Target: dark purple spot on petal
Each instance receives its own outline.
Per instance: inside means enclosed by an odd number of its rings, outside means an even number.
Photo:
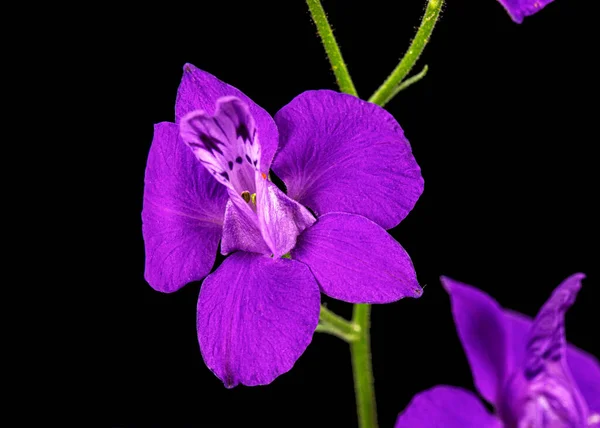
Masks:
[[[253,160],[255,161],[253,162],[255,167],[257,164],[257,160]]]
[[[528,381],[533,379],[540,374],[543,370],[543,364],[539,359],[532,364],[531,363],[525,368],[524,373],[525,377]]]
[[[223,153],[221,149],[220,150],[219,145],[224,145],[222,142],[215,138],[205,134],[200,133],[200,140],[204,143],[205,147],[206,150],[212,153],[216,151],[217,152],[222,155]]]
[[[251,158],[247,155],[245,157],[247,161],[251,164],[252,164],[252,162]]]
[[[249,132],[247,127],[245,123],[240,123],[236,130],[236,133],[237,137],[240,137],[245,141],[251,142],[249,143],[252,144],[252,140],[250,138]]]
[[[241,164],[243,160],[242,159],[242,158],[238,156],[235,160],[238,164]]]
[[[228,165],[230,170],[234,169],[233,168],[233,163],[232,161],[228,161]]]
[[[221,172],[220,175],[225,178],[225,180],[229,181],[229,176],[227,172]]]

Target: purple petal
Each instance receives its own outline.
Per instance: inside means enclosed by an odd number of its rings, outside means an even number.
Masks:
[[[441,281],[450,296],[452,311],[458,334],[471,367],[475,385],[483,397],[489,402],[496,405],[500,402],[500,391],[508,374],[507,335],[502,309],[494,299],[477,288],[459,282],[446,277],[440,277]]]
[[[230,200],[227,204],[223,228],[223,234],[221,244],[221,253],[226,255],[234,251],[238,250],[262,254],[268,254],[270,251],[263,238],[259,227],[256,223],[255,219],[244,210],[241,209]]]
[[[320,307],[320,295],[317,283],[307,267],[300,263],[289,259],[274,259],[267,256],[238,252],[227,258],[219,268],[204,281],[199,295],[197,327],[201,352],[208,367],[230,388],[240,383],[249,386],[268,384],[278,376],[290,370],[311,341],[318,322]]]
[[[550,298],[543,306],[534,320],[527,335],[524,358],[521,365],[513,373],[505,389],[506,402],[503,406],[503,412],[509,424],[517,424],[521,426],[587,426],[588,409],[587,405],[570,373],[566,359],[567,346],[564,323],[565,313],[575,301],[577,294],[581,287],[581,281],[585,276],[580,273],[568,278],[557,287]]]
[[[321,216],[315,224],[298,237],[298,242],[292,253],[292,257],[308,265],[318,281],[322,291],[326,294],[337,299],[354,303],[386,303],[398,300],[404,297],[418,297],[423,293],[417,281],[416,274],[410,258],[403,248],[383,229],[373,222],[361,216],[343,213],[332,213]]]
[[[581,287],[581,280],[586,276],[582,274],[577,274],[568,278],[556,288],[549,299],[540,310],[535,318],[527,340],[525,358],[523,367],[525,376],[528,380],[532,380],[555,364],[563,366],[561,369],[565,368],[566,358],[565,315],[566,311],[572,306]]]
[[[600,364],[597,358],[590,354],[570,344],[567,349],[567,361],[572,377],[577,385],[579,391],[585,400],[591,414],[600,415]],[[600,416],[597,421],[600,422]]]
[[[201,110],[212,116],[217,100],[223,97],[232,96],[238,98],[248,105],[249,110],[255,121],[257,131],[262,149],[260,164],[260,170],[267,173],[278,145],[278,133],[276,125],[270,115],[239,90],[221,81],[212,75],[188,63],[184,67],[184,73],[178,91],[176,103],[176,120],[177,124],[187,114],[195,110]]]
[[[509,14],[513,21],[517,23],[522,23],[524,17],[532,15],[539,11],[543,8],[554,0],[499,0],[500,4],[504,7]]]
[[[209,273],[215,261],[216,251],[221,234],[223,218],[227,196],[225,188],[215,181],[196,159],[178,136],[178,126],[171,123],[160,123],[155,126],[154,136],[148,158],[145,176],[144,198],[142,216],[146,257],[145,268],[145,278],[154,289],[164,292],[174,292],[189,282],[201,279]]]
[[[543,341],[543,331],[553,324],[557,330],[564,330],[564,322],[562,318],[567,307],[561,307],[560,302],[570,302],[580,285],[580,281],[584,278],[583,274],[576,274],[566,279],[557,289],[555,293],[541,310],[535,323],[527,316],[511,311],[505,311],[505,321],[510,330],[510,347],[514,363],[515,371],[524,368],[530,373],[537,371],[536,367],[552,373],[553,377],[563,384],[567,382],[568,390],[575,390],[575,400],[580,392],[591,413],[600,413],[600,364],[595,357],[571,345],[566,346],[564,337],[561,339],[552,335]],[[537,341],[531,341],[530,336],[534,330]],[[548,311],[555,312],[556,317],[548,317]],[[540,322],[548,319],[548,324],[543,324],[540,329]],[[560,358],[552,362],[551,357]],[[557,380],[551,380],[555,384]],[[541,348],[546,351],[540,352]]]
[[[502,424],[498,419],[489,413],[478,398],[472,393],[461,388],[441,385],[417,394],[411,401],[407,407],[398,417],[395,428],[501,428]]]
[[[300,233],[315,222],[314,216],[303,206],[288,197],[282,192],[271,182],[265,179],[259,178],[257,182],[257,210],[258,218],[263,238],[276,258],[289,252],[296,244],[297,238]]]
[[[247,204],[241,197],[243,192],[256,193],[255,176],[259,171],[257,166],[260,161],[261,149],[256,133],[254,121],[246,104],[234,97],[226,97],[218,99],[215,115],[210,117],[205,111],[197,110],[189,113],[180,120],[181,137],[190,148],[196,157],[218,181],[229,189],[238,200],[240,204]]]
[[[410,212],[423,190],[423,181],[420,171],[401,128],[392,116],[380,107],[352,96],[327,90],[305,92],[298,96],[276,114],[275,119],[280,132],[280,149],[273,164],[273,170],[286,184],[289,196],[313,210],[319,216],[332,212],[344,212],[362,215],[374,221],[386,229],[393,228]]]

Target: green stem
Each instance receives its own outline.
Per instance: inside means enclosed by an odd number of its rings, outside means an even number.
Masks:
[[[347,320],[328,310],[325,306],[321,306],[321,310],[320,314],[319,323],[316,331],[318,332],[331,334],[340,338],[350,343],[359,339],[360,327],[354,323]]]
[[[389,98],[378,105],[383,106],[397,95],[401,91],[403,90],[424,78],[427,73],[428,69],[428,65],[425,65],[421,72],[405,80],[399,84],[389,97]]]
[[[345,63],[328,21],[324,10],[319,0],[306,0],[313,20],[317,27],[318,32],[327,54],[337,81],[339,87],[341,91],[352,95],[357,96],[356,90],[352,81]]]
[[[411,70],[415,64],[428,42],[445,0],[429,0],[427,7],[420,26],[415,37],[412,42],[407,53],[406,53],[397,66],[386,80],[371,97],[368,101],[381,105],[391,99],[391,95],[398,86]]]
[[[352,322],[360,327],[360,339],[351,343],[351,354],[358,416],[360,428],[377,428],[377,419],[375,397],[374,393],[369,330],[370,328],[370,314],[371,308],[369,304],[355,304],[353,308],[353,313]]]

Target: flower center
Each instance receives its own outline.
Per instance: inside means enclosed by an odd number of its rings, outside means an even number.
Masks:
[[[200,161],[219,183],[227,187],[231,203],[226,207],[221,244],[221,251],[225,254],[238,250],[265,254],[272,253],[276,259],[289,252],[295,245],[297,236],[306,228],[314,223],[315,219],[307,209],[288,197],[269,181],[266,173],[260,170],[261,150],[255,121],[250,112],[248,105],[235,97],[224,97],[217,100],[215,113],[213,117],[203,111],[197,110],[189,113],[180,121],[180,134],[184,142],[190,147],[196,158]]]

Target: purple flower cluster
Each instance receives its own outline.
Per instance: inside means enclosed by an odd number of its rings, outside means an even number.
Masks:
[[[304,92],[279,111],[274,118],[238,90],[191,65],[186,65],[176,101],[175,123],[157,123],[147,163],[142,217],[146,256],[145,278],[157,291],[174,292],[186,284],[204,278],[197,306],[197,329],[201,352],[208,367],[228,386],[266,384],[290,369],[309,344],[319,319],[321,293],[352,303],[384,303],[422,295],[413,266],[407,252],[385,231],[396,226],[410,211],[424,189],[421,173],[402,130],[394,118],[382,108],[349,95],[326,90]],[[219,244],[221,253],[228,256],[216,271],[210,274]],[[285,183],[287,194],[278,188],[269,178],[270,169]]]
[[[471,368],[476,388],[483,398],[495,408],[495,414],[490,414],[476,395],[460,388],[441,385],[417,394],[398,418],[395,428],[500,428],[504,427],[527,428],[577,428],[600,427],[600,365],[595,357],[567,343],[565,336],[565,313],[575,301],[584,274],[574,274],[561,283],[533,320],[524,315],[501,308],[493,298],[478,289],[447,278],[442,278],[442,283],[450,295],[452,310],[458,333]]]

